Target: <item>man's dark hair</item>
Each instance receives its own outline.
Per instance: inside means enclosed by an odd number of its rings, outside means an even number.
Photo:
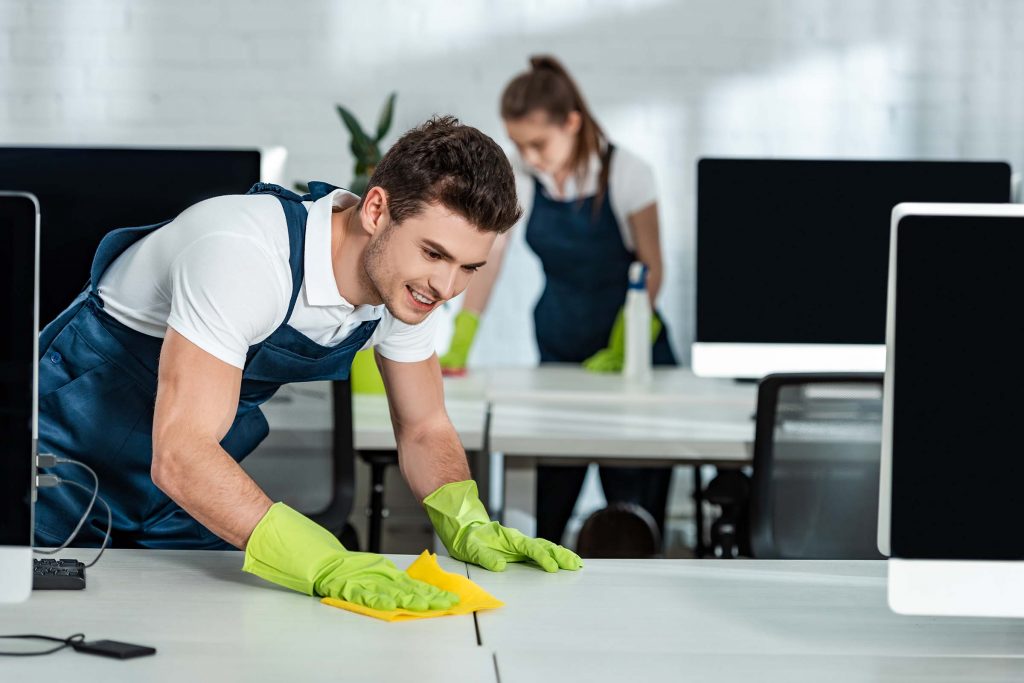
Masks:
[[[373,172],[366,190],[378,186],[387,192],[389,212],[393,222],[398,223],[421,212],[426,204],[438,204],[463,217],[480,230],[502,233],[511,228],[520,218],[522,211],[518,204],[512,168],[504,152],[492,139],[475,128],[462,124],[453,116],[435,116],[425,123],[405,133],[384,156]]]

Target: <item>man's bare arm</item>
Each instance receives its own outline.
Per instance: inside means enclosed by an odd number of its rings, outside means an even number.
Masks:
[[[238,548],[244,548],[253,529],[271,506],[272,501],[219,444],[232,425],[238,406],[242,371],[212,356],[169,327],[161,351],[153,434],[153,457],[151,475],[155,485],[212,532]]]
[[[470,473],[465,452],[445,410],[442,377],[436,354],[421,362],[407,363],[392,361],[377,354],[376,358],[387,392],[392,420],[398,447],[400,468],[413,493],[421,500],[446,483],[470,479]]]

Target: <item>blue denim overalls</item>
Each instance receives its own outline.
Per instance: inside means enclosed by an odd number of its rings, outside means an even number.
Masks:
[[[596,214],[594,208],[595,196],[581,200],[559,201],[546,196],[538,179],[534,178],[534,203],[526,229],[526,241],[540,259],[545,275],[545,287],[534,311],[535,330],[541,362],[580,363],[606,346],[617,314],[625,302],[629,266],[637,257],[626,248],[607,191]],[[540,466],[537,478],[538,535],[558,543],[583,481],[586,468]],[[601,467],[601,480],[609,501],[635,502],[645,507],[662,527],[671,472],[669,468]],[[677,365],[664,325],[651,350],[654,365]],[[614,148],[610,146],[606,163],[610,163]]]
[[[107,267],[130,246],[171,221],[154,225],[114,230],[103,238],[94,257],[89,285],[40,335],[39,396],[39,451],[86,462],[100,477],[100,493],[111,506],[113,517],[112,545],[119,547],[228,549],[229,545],[203,527],[153,484],[151,477],[153,419],[159,354],[163,340],[132,330],[106,313],[97,289],[100,279]],[[284,383],[348,378],[353,355],[369,340],[379,321],[365,321],[337,346],[323,347],[288,325],[303,282],[304,247],[307,212],[301,201],[317,200],[338,188],[315,181],[309,185],[311,194],[303,198],[279,186],[259,183],[247,193],[276,195],[287,220],[293,288],[285,321],[267,339],[248,348],[235,420],[220,445],[239,462],[265,438],[270,428],[259,407]],[[35,520],[38,545],[57,545],[69,535],[89,499],[84,492],[70,487],[40,489]],[[102,540],[107,518],[97,505],[74,544],[98,545]],[[79,468],[64,464],[56,469],[60,476],[92,487],[92,479]]]

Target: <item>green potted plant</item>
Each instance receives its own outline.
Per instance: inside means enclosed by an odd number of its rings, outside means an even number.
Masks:
[[[355,159],[354,176],[346,189],[360,196],[364,193],[374,170],[383,155],[380,145],[381,141],[390,130],[397,93],[392,92],[388,97],[381,111],[375,133],[372,137],[364,131],[361,125],[352,113],[342,105],[336,105],[336,110],[350,134],[350,149]],[[303,195],[309,191],[305,183],[296,182],[293,187]]]
[[[354,177],[348,189],[353,193],[361,196],[365,191],[371,176],[382,155],[380,144],[391,127],[394,107],[397,94],[393,92],[388,97],[381,111],[374,136],[366,133],[354,115],[342,105],[336,105],[337,112],[351,135],[350,150],[355,158]]]

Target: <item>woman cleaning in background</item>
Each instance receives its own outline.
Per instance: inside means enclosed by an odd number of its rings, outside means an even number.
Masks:
[[[634,154],[611,143],[590,112],[576,84],[558,61],[546,55],[530,58],[531,69],[510,81],[501,98],[501,116],[519,154],[513,161],[519,200],[524,210],[525,241],[541,260],[546,284],[534,311],[535,328],[541,363],[582,363],[589,371],[618,372],[623,368],[624,342],[622,307],[627,293],[629,264],[638,259],[648,267],[647,285],[653,309],[663,278],[655,186],[651,168]],[[586,466],[540,466],[537,473],[537,535],[557,542],[562,536],[585,477]],[[451,373],[464,369],[477,327],[500,269],[508,242],[508,233],[498,238],[487,262],[465,295],[448,352],[441,359],[442,368]],[[602,485],[608,502],[634,502],[650,512],[662,533],[672,468],[600,467]],[[659,315],[652,318],[653,362],[657,365],[677,364]]]

